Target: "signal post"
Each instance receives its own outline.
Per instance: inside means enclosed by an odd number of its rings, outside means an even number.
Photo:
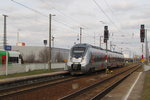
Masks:
[[[143,64],[144,60],[143,51],[143,47],[145,36],[145,28],[143,23],[141,26],[140,33],[140,37],[142,45],[142,52],[141,61]]]
[[[109,33],[108,26],[104,26],[104,43],[106,43],[106,59],[105,57],[106,61],[106,72],[107,74],[109,69],[107,68],[108,66],[108,54],[107,50],[108,52],[107,48],[108,50],[107,45],[107,41],[109,38]]]

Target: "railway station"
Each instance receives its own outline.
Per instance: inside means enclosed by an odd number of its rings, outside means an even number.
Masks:
[[[150,100],[150,54],[149,48],[150,34],[149,13],[148,11],[150,2],[148,1],[143,2],[139,0],[112,0],[60,0],[62,1],[54,0],[6,0],[2,0],[0,7],[0,32],[1,39],[0,44],[0,100]]]

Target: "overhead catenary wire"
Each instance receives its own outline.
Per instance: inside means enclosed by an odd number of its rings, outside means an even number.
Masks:
[[[106,5],[109,9],[113,15],[113,17],[116,21],[116,16],[113,9],[107,1],[108,0],[102,0],[104,1]],[[119,28],[120,32],[123,32],[120,30]],[[117,22],[117,23],[121,24],[118,22]],[[117,25],[116,27],[118,28]]]
[[[118,32],[123,33],[125,33],[121,31],[114,22],[105,12],[101,6],[95,1],[97,0],[93,0],[93,1],[99,9],[107,18],[115,27],[118,31]],[[120,38],[122,38],[121,36]],[[125,38],[124,36],[123,38]],[[118,38],[117,37],[117,39],[118,39]]]
[[[114,12],[112,8],[107,1],[108,0],[103,0],[112,13],[113,15],[114,13]]]
[[[121,32],[119,28],[118,27],[111,18],[107,15],[103,9],[96,1],[97,0],[92,0],[96,5],[99,9],[107,18],[115,27],[119,32]]]
[[[113,25],[114,23],[111,19],[105,12],[99,4],[94,0],[93,1],[96,5],[101,11],[108,19]]]
[[[48,17],[48,16],[44,14],[39,11],[25,5],[14,0],[10,0],[13,1],[15,3],[20,5],[30,10],[43,16],[44,17]],[[74,31],[76,31],[71,27],[69,27],[71,26],[63,22],[57,21],[59,20],[51,19],[54,20],[56,22],[61,24],[65,26]],[[110,21],[117,27],[114,23],[104,11],[98,4],[95,0],[93,0],[101,10],[105,15],[106,16],[107,16]],[[65,14],[59,11],[59,12],[65,16],[67,16]],[[57,11],[58,11],[58,10],[57,9]]]
[[[29,7],[16,1],[15,0],[11,0],[11,1],[24,7],[31,10],[32,11],[33,11],[45,17],[49,17],[44,14],[40,12],[39,11]]]
[[[10,0],[13,2],[26,8],[34,12],[39,14],[44,17],[48,18],[48,15],[46,15],[37,10],[34,9],[25,5],[14,0]],[[61,24],[69,28],[70,29],[76,31],[74,29],[70,27],[71,26],[63,22],[58,21],[54,19],[51,20],[55,20],[54,21]]]
[[[18,4],[32,11],[41,15],[45,17],[46,17],[48,16],[44,14],[39,11],[25,5],[18,2],[17,3]],[[72,28],[67,24],[54,19],[51,19],[58,23],[60,23],[65,26],[69,29],[73,31],[74,31],[74,33],[74,34],[79,33],[78,32],[77,30],[76,33],[75,32],[76,31]],[[11,0],[13,1],[15,0]],[[14,2],[16,3],[16,1]]]
[[[56,7],[50,7],[53,9],[58,12],[65,17],[66,17],[70,19],[75,22],[79,23],[77,20],[68,15],[67,15],[61,11],[55,8]],[[41,2],[47,4],[45,5],[49,5],[49,3],[46,3],[45,0],[40,0]],[[87,27],[83,25],[78,25],[85,28],[87,28]]]

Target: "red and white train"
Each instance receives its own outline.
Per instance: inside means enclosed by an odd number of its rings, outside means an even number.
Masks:
[[[124,64],[124,58],[123,54],[118,52],[107,50],[107,53],[106,50],[99,47],[93,46],[89,44],[77,44],[75,45],[71,48],[69,58],[67,64],[68,70],[72,75],[77,74],[83,74],[91,71],[100,70],[112,67],[123,66]]]

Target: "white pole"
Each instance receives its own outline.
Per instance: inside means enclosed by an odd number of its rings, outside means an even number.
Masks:
[[[145,31],[146,38],[145,43],[146,41],[146,60],[148,64],[149,62],[149,51],[148,47],[147,34],[147,28]]]
[[[6,77],[8,74],[8,51],[6,51]]]

